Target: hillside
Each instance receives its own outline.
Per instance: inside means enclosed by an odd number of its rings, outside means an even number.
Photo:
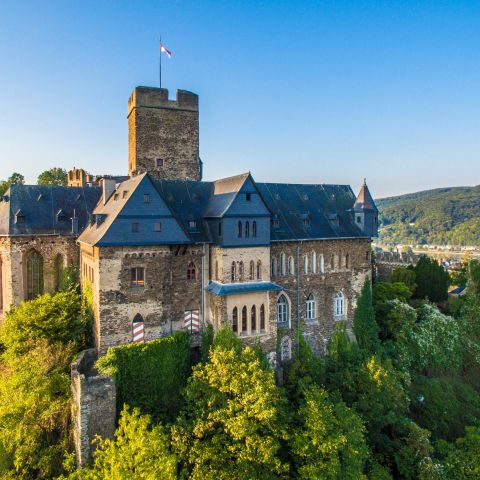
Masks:
[[[380,213],[380,224],[379,241],[386,243],[419,244],[424,243],[435,244],[480,245],[480,185],[473,187],[455,187],[430,190],[376,200]]]

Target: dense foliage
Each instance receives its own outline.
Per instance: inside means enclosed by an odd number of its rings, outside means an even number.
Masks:
[[[37,180],[37,184],[41,185],[62,186],[67,185],[67,172],[64,168],[54,167],[43,172],[38,176]]]
[[[379,217],[381,225],[379,233],[380,241],[385,243],[420,244],[480,245],[480,186],[474,187],[462,187],[438,189],[382,199],[376,201],[380,213]]]
[[[20,174],[15,172],[6,180],[0,180],[0,196],[4,195],[4,194],[8,189],[12,185],[20,185],[25,183],[24,176]]]
[[[103,374],[113,376],[117,385],[117,400],[120,411],[125,403],[132,407],[138,407],[141,411],[152,415],[155,420],[172,420],[176,417],[183,402],[181,393],[186,383],[190,370],[190,342],[189,335],[185,332],[180,332],[172,336],[145,343],[130,344],[109,349],[106,355],[100,358],[97,363],[98,370]]]
[[[73,290],[51,295],[47,294],[22,304],[7,314],[1,330],[2,353],[0,359],[0,477],[6,479],[50,479],[62,472],[63,455],[71,449],[70,421],[71,417],[70,364],[76,352],[85,346],[85,331],[87,323],[83,314],[80,296]]]

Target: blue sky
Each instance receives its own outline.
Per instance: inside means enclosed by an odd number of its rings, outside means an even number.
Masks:
[[[364,176],[377,197],[443,186],[480,184],[480,1],[261,1],[55,1],[29,2],[0,0],[0,90],[2,94],[0,122],[0,179],[17,170],[33,183],[40,172],[52,166],[83,167],[94,173],[124,174],[127,169],[127,99],[135,85],[158,85],[158,37],[161,32],[166,46],[174,53],[171,60],[164,58],[163,83],[172,93],[179,87],[200,94],[201,155],[207,180],[251,170],[258,181],[347,183],[357,190]]]

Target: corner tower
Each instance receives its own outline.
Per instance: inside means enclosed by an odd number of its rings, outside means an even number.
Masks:
[[[169,100],[167,89],[148,87],[136,87],[128,100],[129,156],[129,175],[133,176],[146,172],[159,179],[201,180],[202,174],[201,161],[199,157],[199,120],[198,97],[195,93],[177,89],[176,100]]]
[[[364,182],[360,190],[353,208],[353,212],[356,225],[367,235],[371,237],[378,237],[378,209],[370,193],[365,178]]]

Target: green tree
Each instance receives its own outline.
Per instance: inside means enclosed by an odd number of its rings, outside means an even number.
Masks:
[[[450,283],[448,272],[435,260],[423,254],[415,267],[416,279],[417,287],[415,291],[415,297],[422,299],[427,298],[433,302],[439,302],[447,300],[448,296],[448,287]]]
[[[67,172],[64,168],[54,167],[43,172],[38,176],[37,180],[37,184],[41,185],[64,186],[67,185]]]
[[[372,303],[372,294],[370,281],[366,280],[362,289],[361,295],[359,296],[354,316],[353,329],[360,348],[367,352],[373,353],[377,351],[379,347],[379,331],[378,326],[375,320],[375,315]]]
[[[412,295],[412,290],[405,284],[401,282],[392,283],[390,282],[378,282],[374,284],[373,295],[373,301],[374,305],[375,305],[387,300],[393,300],[397,299],[404,302],[408,302]]]
[[[403,283],[413,292],[416,287],[415,279],[416,281],[416,274],[414,269],[411,268],[401,267],[393,269],[390,280],[393,283]]]
[[[282,404],[280,393],[276,386],[273,371],[262,368],[261,361],[255,351],[248,347],[240,351],[218,345],[210,350],[208,362],[195,367],[185,391],[186,404],[182,416],[172,430],[172,439],[176,450],[184,463],[184,475],[192,479],[230,480],[250,478],[272,479],[281,477],[287,470],[287,465],[282,462],[278,455],[282,439],[286,438],[285,425],[281,418]]]
[[[0,181],[0,196],[4,195],[4,194],[8,189],[11,185],[22,185],[25,183],[24,176],[16,172],[15,172],[6,180],[4,180]]]
[[[177,476],[177,459],[171,448],[171,443],[168,430],[160,424],[153,425],[149,416],[140,414],[138,409],[131,411],[126,406],[121,415],[114,439],[99,439],[97,444],[92,467],[75,472],[69,479],[96,480],[115,480],[150,479],[175,480]]]
[[[306,388],[304,404],[298,410],[299,425],[294,431],[291,441],[291,448],[295,466],[294,478],[309,480],[320,479],[334,479],[354,480],[366,478],[363,474],[363,469],[369,453],[364,436],[364,426],[359,416],[342,402],[332,402],[325,390],[314,386]]]
[[[444,460],[443,464],[445,471],[445,478],[455,480],[471,480],[480,479],[480,427],[467,427],[465,436],[456,440],[455,444],[450,446],[447,450],[448,452]]]

